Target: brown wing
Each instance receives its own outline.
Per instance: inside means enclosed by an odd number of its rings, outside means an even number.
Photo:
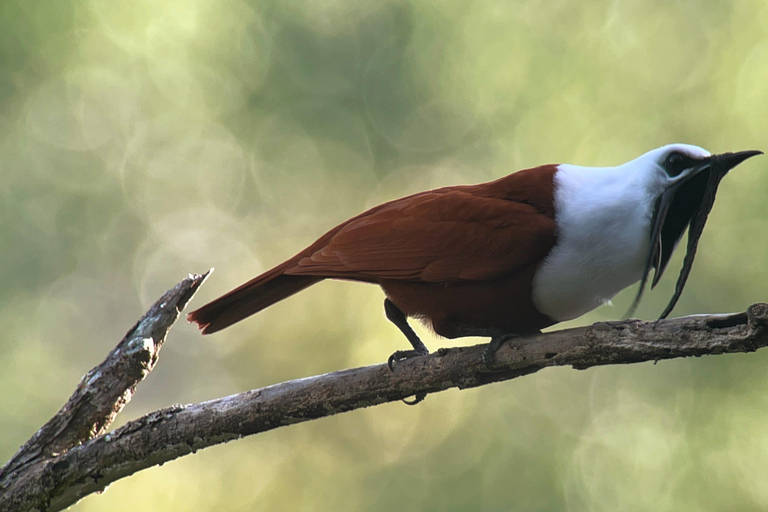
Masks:
[[[490,279],[509,274],[530,263],[542,259],[555,243],[555,226],[551,204],[551,176],[555,170],[532,169],[527,172],[535,180],[542,180],[543,173],[548,175],[550,187],[542,194],[550,200],[541,200],[525,187],[531,183],[523,171],[489,184],[440,189],[411,196],[382,205],[351,220],[321,238],[292,266],[285,269],[284,274],[363,280],[393,279],[438,282]]]
[[[493,182],[472,186],[444,188],[411,196],[375,207],[331,230],[299,254],[189,314],[187,320],[197,322],[204,333],[216,332],[328,277],[378,282],[388,279],[390,284],[398,280],[408,281],[449,282],[490,279],[497,276],[513,274],[539,261],[555,243],[554,211],[552,197],[555,166],[544,166],[518,172]],[[488,323],[487,317],[475,323]]]

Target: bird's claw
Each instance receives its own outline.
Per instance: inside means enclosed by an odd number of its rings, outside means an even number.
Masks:
[[[388,358],[387,365],[390,371],[394,373],[394,365],[401,361],[415,357],[423,356],[428,354],[428,352],[423,352],[415,350],[399,350],[395,352]],[[417,392],[412,400],[409,401],[405,399],[401,401],[410,406],[415,405],[423,401],[427,394],[426,392]]]
[[[500,370],[495,361],[495,354],[502,345],[509,340],[517,337],[519,335],[511,334],[500,336],[494,336],[485,348],[482,354],[482,360],[487,369],[492,372]]]
[[[409,401],[405,399],[402,400],[403,403],[410,406],[416,405],[421,402],[423,401],[427,394],[426,392],[419,392],[414,395],[414,396],[413,400]]]
[[[491,343],[489,343],[483,351],[482,356],[482,361],[486,367],[490,371],[495,371],[498,369],[495,364],[495,351],[491,347]]]
[[[399,362],[410,358],[422,356],[427,354],[425,354],[415,350],[397,350],[388,358],[387,365],[390,371],[394,373],[394,365]]]

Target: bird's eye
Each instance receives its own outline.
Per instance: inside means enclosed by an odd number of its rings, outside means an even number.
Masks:
[[[689,163],[688,159],[683,155],[679,153],[675,152],[670,154],[667,158],[664,166],[667,173],[671,178],[677,176],[687,168]]]

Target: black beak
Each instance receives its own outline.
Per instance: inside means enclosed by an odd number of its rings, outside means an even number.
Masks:
[[[699,209],[706,194],[710,180],[715,180],[714,186],[710,184],[713,202],[715,192],[720,181],[730,170],[749,158],[763,153],[757,150],[750,150],[733,153],[725,153],[711,156],[701,160],[683,180],[677,182],[665,191],[658,199],[654,212],[654,219],[651,237],[653,245],[651,252],[651,264],[656,270],[650,287],[654,288],[661,278],[673,251],[693,217],[695,212]]]
[[[720,168],[720,172],[724,175],[730,170],[749,158],[763,154],[763,152],[758,150],[749,150],[733,153],[726,153],[710,156],[710,166],[716,166]]]
[[[687,228],[689,229],[688,246],[683,266],[677,282],[675,293],[660,319],[664,318],[671,312],[679,298],[691,269],[698,243],[708,215],[713,205],[717,188],[723,177],[733,168],[747,159],[764,153],[756,150],[714,155],[698,161],[692,172],[688,173],[685,178],[676,182],[663,192],[656,202],[652,219],[651,246],[637,295],[629,311],[632,315],[640,300],[651,268],[655,268],[655,275],[651,286],[654,287],[660,279],[673,251]]]

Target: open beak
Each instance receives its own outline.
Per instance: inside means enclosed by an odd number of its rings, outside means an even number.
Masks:
[[[670,186],[656,201],[652,220],[651,239],[651,248],[644,270],[639,290],[629,312],[634,311],[642,295],[650,270],[655,267],[655,273],[651,287],[655,286],[661,277],[672,253],[687,227],[689,231],[687,253],[678,280],[674,296],[660,318],[665,318],[671,311],[679,298],[691,268],[699,239],[702,233],[706,219],[713,205],[716,191],[720,181],[730,170],[747,159],[764,153],[757,150],[726,153],[711,156],[699,161],[694,169],[683,178]]]

